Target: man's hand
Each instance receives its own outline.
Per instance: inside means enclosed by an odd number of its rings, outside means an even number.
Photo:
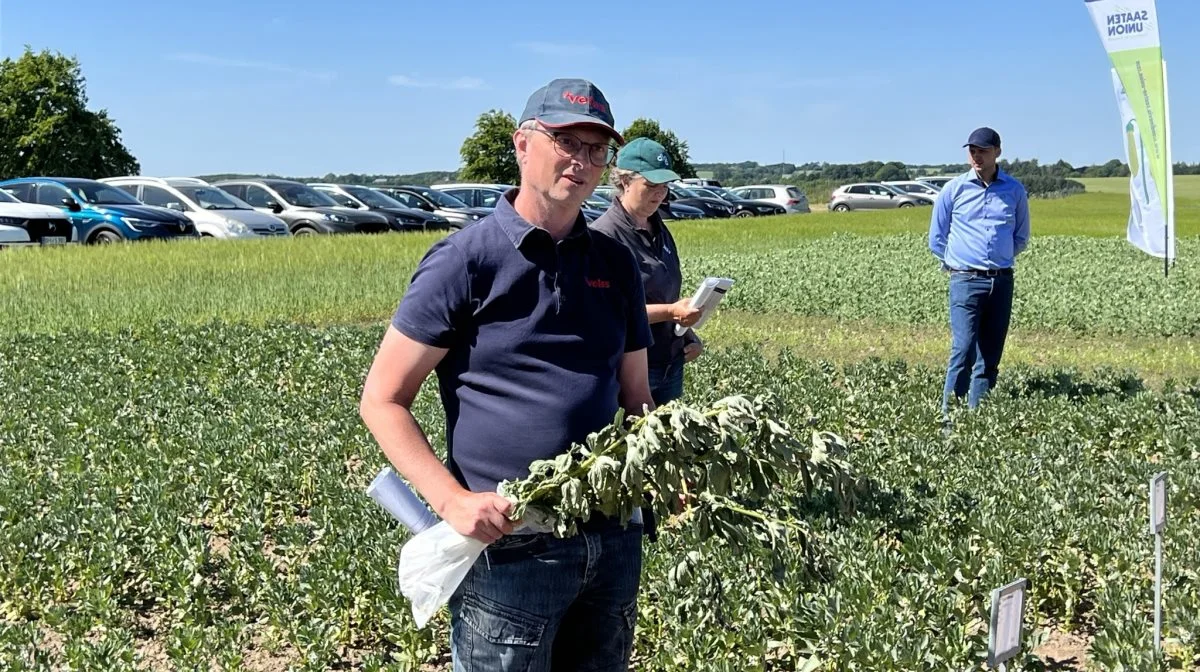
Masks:
[[[702,313],[699,309],[691,307],[691,298],[684,298],[672,304],[670,312],[673,319],[679,324],[685,327],[692,327],[699,319]]]
[[[702,354],[704,347],[702,343],[697,341],[686,344],[683,351],[685,362],[691,362],[697,358]]]
[[[514,529],[514,522],[508,519],[508,514],[512,508],[512,502],[496,493],[486,492],[480,493],[464,491],[447,502],[441,515],[458,533],[489,544],[493,543]]]

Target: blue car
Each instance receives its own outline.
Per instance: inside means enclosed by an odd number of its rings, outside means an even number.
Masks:
[[[79,241],[87,244],[110,243],[125,240],[162,239],[199,236],[194,224],[183,215],[168,209],[144,205],[118,187],[89,179],[38,177],[10,179],[0,183],[0,189],[22,201],[58,207],[63,210],[77,232]]]

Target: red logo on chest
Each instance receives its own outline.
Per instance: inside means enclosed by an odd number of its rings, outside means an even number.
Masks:
[[[610,288],[610,281],[601,279],[586,279],[585,281],[589,287],[596,288]]]

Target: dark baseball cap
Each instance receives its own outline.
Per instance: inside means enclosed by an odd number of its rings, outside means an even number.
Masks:
[[[1000,147],[1001,143],[999,134],[993,129],[986,127],[982,127],[973,131],[970,135],[967,142],[963,147],[974,146],[984,148]]]
[[[633,171],[652,184],[662,184],[678,180],[680,176],[671,169],[671,158],[664,146],[646,137],[639,137],[633,139],[618,152],[616,160],[616,167]]]
[[[624,139],[614,127],[614,118],[607,100],[599,88],[588,80],[563,78],[553,80],[533,93],[528,99],[526,107],[517,124],[533,119],[550,128],[558,128],[575,125],[590,125],[611,136],[620,143],[624,144]]]

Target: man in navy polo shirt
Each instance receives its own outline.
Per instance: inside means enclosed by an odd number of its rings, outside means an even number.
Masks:
[[[996,164],[1001,152],[1000,136],[992,128],[983,127],[971,132],[966,145],[971,169],[947,183],[940,192],[933,207],[929,235],[929,248],[949,274],[949,306],[951,333],[951,349],[943,392],[943,417],[947,422],[952,397],[968,396],[968,407],[975,408],[995,385],[1010,322],[1014,283],[1013,270],[1015,259],[1026,247],[1030,236],[1030,226],[1027,194],[1023,185]]]
[[[514,533],[510,503],[494,491],[499,481],[526,477],[531,461],[553,457],[611,422],[620,407],[635,415],[654,408],[648,381],[646,350],[651,340],[640,276],[633,255],[620,244],[589,229],[580,210],[622,141],[603,93],[587,80],[557,79],[532,94],[513,139],[521,173],[520,185],[501,198],[492,214],[434,244],[419,265],[385,335],[365,383],[360,413],[391,463],[456,531],[491,544],[450,599],[454,670],[627,669],[631,653],[641,566],[641,524],[594,516],[576,537],[558,539],[549,534]],[[424,379],[435,370],[446,417],[447,466],[437,458],[409,409]]]

